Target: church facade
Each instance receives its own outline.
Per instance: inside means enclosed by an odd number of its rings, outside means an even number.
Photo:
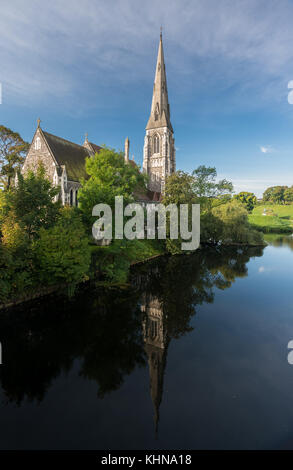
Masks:
[[[163,48],[162,33],[160,37],[150,117],[146,127],[143,157],[143,170],[149,177],[147,191],[133,195],[138,201],[147,202],[157,202],[161,200],[166,178],[176,170],[175,158],[175,151],[173,131],[170,119],[170,112]],[[78,191],[81,186],[80,180],[87,177],[85,166],[86,157],[92,156],[100,151],[101,147],[89,141],[87,135],[82,146],[42,130],[38,119],[38,125],[27,154],[21,171],[24,175],[29,170],[34,170],[41,164],[45,167],[47,178],[56,186],[60,186],[60,192],[56,199],[60,199],[63,205],[67,204],[73,206],[78,204]],[[129,138],[125,142],[125,164],[137,165],[134,161],[129,159]]]

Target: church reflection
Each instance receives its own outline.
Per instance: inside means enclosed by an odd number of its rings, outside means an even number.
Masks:
[[[142,325],[145,351],[148,359],[149,374],[150,380],[150,391],[154,409],[155,430],[158,431],[160,405],[162,400],[163,392],[164,376],[166,364],[169,341],[164,310],[162,305],[158,298],[152,296],[144,293],[142,301],[141,308],[143,315]]]

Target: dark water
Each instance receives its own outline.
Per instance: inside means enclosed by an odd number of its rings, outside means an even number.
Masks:
[[[165,258],[136,268],[132,274],[133,289],[126,290],[89,288],[71,301],[53,298],[0,315],[0,340],[2,344],[3,363],[0,367],[0,445],[1,449],[227,449],[257,449],[293,448],[293,367],[287,362],[288,343],[293,337],[293,238],[270,237],[270,245],[265,248],[210,250],[193,255]]]

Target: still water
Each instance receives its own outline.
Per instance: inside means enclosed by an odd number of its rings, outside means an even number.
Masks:
[[[0,367],[0,449],[264,449],[293,448],[293,366],[288,363],[288,343],[293,337],[293,237],[268,237],[269,245],[265,248],[208,249],[189,256],[167,257],[135,268],[132,272],[132,289],[103,289],[91,286],[71,300],[53,297],[0,315],[0,340],[2,345],[3,363]]]

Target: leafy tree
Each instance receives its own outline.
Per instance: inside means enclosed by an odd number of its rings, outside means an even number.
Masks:
[[[244,206],[236,200],[232,200],[232,201],[212,209],[212,215],[219,219],[222,223],[222,231],[219,238],[223,244],[233,244],[238,243],[243,244],[260,245],[264,244],[262,234],[259,232],[252,230],[248,220],[248,213]]]
[[[168,177],[166,181],[165,188],[165,192],[163,200],[163,204],[167,205],[171,203],[179,204],[194,203],[196,202],[196,197],[194,193],[193,186],[195,183],[195,178],[191,175],[185,172],[181,171],[177,171]]]
[[[257,199],[254,193],[248,192],[241,192],[234,196],[234,198],[244,204],[246,208],[250,213],[256,205],[257,203]]]
[[[49,181],[45,178],[45,169],[40,165],[36,172],[29,171],[26,176],[19,174],[18,183],[17,187],[11,189],[5,193],[5,203],[3,204],[2,217],[13,217],[28,236],[30,238],[36,237],[41,227],[47,228],[53,225],[57,218],[60,206],[60,203],[54,201],[55,196],[59,193],[59,188],[53,187]]]
[[[0,180],[2,184],[7,189],[9,189],[11,184],[11,180],[14,176],[17,169],[19,169],[24,160],[25,154],[29,148],[29,144],[24,141],[19,134],[4,126],[0,124],[0,163],[1,167],[0,172]]]
[[[34,243],[34,251],[36,255],[38,268],[39,268],[41,280],[49,284],[53,284],[58,282],[75,283],[87,278],[90,264],[90,250],[89,241],[82,223],[80,216],[74,208],[66,207],[61,209],[57,223],[53,227],[46,229],[42,227],[39,233],[39,237]]]
[[[263,194],[263,202],[271,202],[277,204],[284,204],[285,200],[284,199],[284,195],[285,191],[289,188],[286,186],[275,186],[267,188]]]
[[[134,200],[133,195],[134,190],[139,187],[145,187],[145,176],[141,174],[138,167],[131,164],[126,164],[122,153],[117,153],[112,149],[104,147],[100,152],[92,157],[87,158],[86,163],[86,171],[89,176],[89,180],[82,180],[82,187],[79,191],[79,205],[86,218],[87,222],[91,224],[92,218],[92,210],[94,206],[100,203],[104,203],[110,205],[113,209],[115,201],[115,196],[123,196],[125,205]]]
[[[210,210],[215,204],[218,205],[227,202],[228,199],[230,199],[233,188],[232,183],[225,179],[216,182],[217,173],[215,167],[207,167],[202,165],[195,169],[192,174],[195,178],[193,186],[193,191],[201,205],[201,212],[204,212],[206,210]]]

